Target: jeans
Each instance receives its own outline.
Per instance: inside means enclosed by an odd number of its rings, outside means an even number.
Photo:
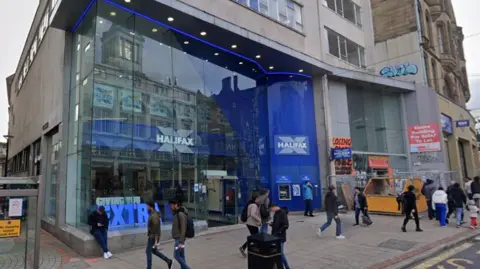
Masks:
[[[431,200],[427,200],[428,216],[431,221],[435,216],[435,212],[433,207],[432,202]]]
[[[174,255],[175,259],[180,265],[181,269],[189,269],[191,268],[187,265],[185,255],[185,248],[178,248],[179,243],[179,239],[175,239],[175,244]]]
[[[264,223],[260,228],[260,233],[268,233],[268,223]]]
[[[463,220],[463,208],[456,208],[456,219],[458,227],[460,224],[461,226],[461,224]]]
[[[359,217],[361,211],[362,213],[365,217],[369,217],[368,212],[366,210],[358,208],[355,208],[355,219],[357,226],[359,223]]]
[[[147,265],[147,269],[151,269],[152,267],[152,253],[156,256],[164,261],[168,264],[170,261],[171,260],[162,253],[156,249],[153,249],[155,242],[156,241],[152,238],[149,238],[147,244],[146,251]]]
[[[246,225],[250,233],[250,235],[258,234],[259,232],[259,231],[258,227],[254,226]],[[247,240],[241,247],[241,249],[245,250],[247,248],[248,242]]]
[[[445,204],[440,204],[436,203],[435,205],[435,209],[439,222],[442,227],[445,227],[446,225],[446,217],[447,205]]]
[[[341,222],[339,217],[335,218],[335,216],[330,214],[327,214],[327,222],[321,226],[320,231],[322,232],[328,228],[331,224],[333,219],[336,223],[336,236],[340,236],[341,234]]]
[[[305,208],[304,215],[313,215],[313,213],[312,200],[310,199],[305,199]]]
[[[282,261],[285,269],[290,269],[290,267],[286,258],[284,251],[284,247],[285,243],[283,242],[282,241],[281,245]]]
[[[104,253],[108,252],[108,240],[107,231],[104,229],[94,229],[92,232],[92,233],[96,240],[98,242]]]

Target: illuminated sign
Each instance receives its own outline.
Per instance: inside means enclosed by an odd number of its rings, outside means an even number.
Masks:
[[[34,60],[37,52],[51,23],[53,18],[52,14],[56,4],[58,0],[51,0],[50,4],[45,10],[42,18],[34,36],[27,54],[23,62],[22,67],[19,73],[17,81],[17,90],[20,90],[27,75],[30,67]]]
[[[192,149],[189,147],[193,147],[195,145],[194,140],[191,136],[193,132],[192,130],[176,130],[176,131],[171,128],[157,127],[159,132],[157,134],[156,138],[156,142],[163,145],[157,150],[159,151],[172,152],[175,148],[178,152],[185,153],[193,153]]]
[[[275,153],[278,155],[309,155],[309,141],[308,137],[304,136],[275,136]]]

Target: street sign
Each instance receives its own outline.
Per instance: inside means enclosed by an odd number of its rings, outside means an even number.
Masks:
[[[0,220],[0,238],[15,237],[19,237],[20,235],[20,227],[21,221],[19,220]]]
[[[462,128],[469,127],[470,125],[470,121],[468,120],[459,120],[457,121],[456,122],[456,127],[458,128]]]

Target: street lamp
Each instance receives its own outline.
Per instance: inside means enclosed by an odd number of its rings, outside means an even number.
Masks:
[[[4,177],[7,177],[8,163],[9,147],[9,143],[10,139],[11,139],[15,137],[11,135],[4,135],[3,137],[5,138],[7,142],[6,145],[6,153],[4,165]]]

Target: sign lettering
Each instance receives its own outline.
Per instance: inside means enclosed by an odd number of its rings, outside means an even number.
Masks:
[[[423,152],[430,152],[441,151],[440,143],[439,124],[437,123],[433,123],[429,124],[425,124],[410,126],[408,128],[409,141],[410,145],[410,150],[412,153]]]
[[[308,137],[304,136],[274,136],[275,151],[276,155],[309,155],[309,141]]]
[[[17,219],[13,220],[0,220],[0,238],[17,237],[21,236],[20,235],[20,231],[21,221]]]

